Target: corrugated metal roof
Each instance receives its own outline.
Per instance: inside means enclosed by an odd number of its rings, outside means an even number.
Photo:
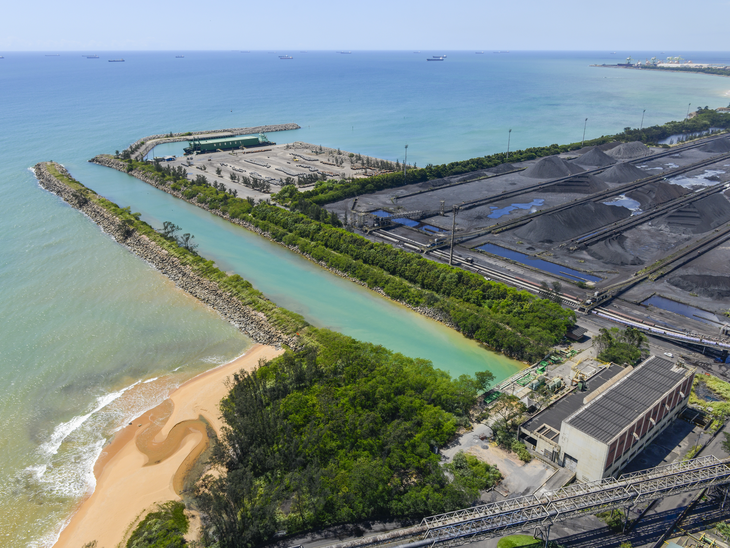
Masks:
[[[587,381],[588,390],[582,391],[577,390],[561,399],[521,425],[526,431],[533,431],[545,424],[559,431],[563,420],[571,415],[581,407],[582,407],[584,398],[594,392],[623,370],[619,365],[613,365],[603,369]]]
[[[566,419],[565,423],[607,444],[625,428],[651,407],[686,376],[687,370],[675,368],[672,362],[653,356],[636,368],[629,374],[585,406]]]

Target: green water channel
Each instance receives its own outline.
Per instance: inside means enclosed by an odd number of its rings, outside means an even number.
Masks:
[[[329,328],[361,340],[372,342],[409,356],[429,359],[437,367],[457,376],[489,368],[499,380],[509,376],[521,367],[520,363],[489,351],[451,329],[422,316],[367,289],[334,275],[296,254],[257,235],[163,192],[126,174],[88,163],[70,171],[82,182],[123,207],[128,206],[141,213],[143,219],[155,227],[160,227],[164,221],[171,221],[194,235],[200,254],[215,261],[222,270],[239,274],[279,305],[302,314],[312,325]]]

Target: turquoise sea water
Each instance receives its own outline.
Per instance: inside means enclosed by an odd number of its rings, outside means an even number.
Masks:
[[[409,160],[422,165],[462,159],[505,150],[508,129],[512,129],[510,149],[580,140],[586,116],[588,138],[638,125],[646,108],[645,126],[684,117],[688,106],[727,106],[730,81],[719,77],[589,68],[590,63],[614,62],[626,56],[588,53],[523,53],[475,55],[471,52],[449,52],[446,62],[426,64],[425,57],[441,52],[357,52],[344,56],[329,52],[293,53],[294,59],[283,63],[275,53],[186,52],[183,60],[170,53],[113,52],[88,60],[78,52],[49,58],[40,53],[5,53],[0,63],[0,183],[3,189],[0,207],[0,428],[0,546],[43,546],[51,544],[79,498],[92,487],[91,464],[114,429],[158,400],[184,378],[243,353],[250,342],[236,330],[116,244],[85,217],[38,187],[28,168],[39,160],[59,160],[83,183],[123,205],[129,205],[155,227],[170,219],[196,235],[201,251],[225,269],[242,274],[277,303],[304,314],[309,321],[416,356],[427,357],[454,375],[490,366],[501,378],[514,371],[518,364],[489,353],[452,332],[318,268],[299,257],[122,174],[86,163],[94,154],[122,149],[139,137],[153,133],[297,122],[303,129],[269,136],[277,142],[304,141],[389,159],[403,159],[403,145],[408,144]],[[729,62],[726,54],[697,54],[693,61]],[[107,63],[106,59],[121,57],[126,63]]]

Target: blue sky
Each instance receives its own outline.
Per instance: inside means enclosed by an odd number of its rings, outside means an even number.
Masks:
[[[587,0],[519,0],[515,1],[475,0],[437,1],[370,0],[361,3],[327,0],[279,0],[155,1],[127,0],[115,3],[86,0],[22,0],[4,5],[0,25],[0,51],[62,50],[81,51],[132,50],[220,50],[311,49],[386,50],[435,49],[449,50],[492,49],[516,50],[641,50],[724,51],[728,49],[725,27],[730,16],[730,0],[704,0],[695,4],[676,0],[617,0],[598,2]]]

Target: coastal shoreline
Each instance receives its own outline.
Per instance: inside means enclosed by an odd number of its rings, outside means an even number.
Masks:
[[[130,532],[130,525],[138,521],[145,512],[154,508],[156,504],[170,500],[180,500],[183,482],[194,462],[210,443],[205,428],[195,427],[196,423],[206,425],[218,436],[223,426],[219,410],[219,403],[228,393],[228,379],[241,370],[252,372],[259,364],[260,360],[270,360],[282,354],[283,350],[264,345],[255,345],[235,360],[202,373],[177,387],[162,404],[140,415],[115,434],[111,441],[103,450],[95,465],[96,487],[91,495],[82,501],[55,543],[54,548],[77,548],[96,539],[99,547],[113,548]]]
[[[187,198],[180,192],[160,183],[145,173],[138,170],[127,172],[125,163],[107,155],[98,155],[88,161],[94,164],[113,169],[132,176],[162,191],[254,233],[303,257],[329,272],[363,287],[367,288],[390,301],[403,306],[425,317],[435,321],[457,332],[461,333],[455,325],[440,311],[427,307],[415,307],[403,301],[396,300],[389,296],[380,288],[368,288],[367,284],[345,273],[331,267],[322,261],[318,261],[306,253],[301,251],[297,246],[289,245],[274,239],[271,234],[241,219],[234,219],[220,211],[209,208],[206,204],[202,204]]]
[[[71,206],[85,214],[118,243],[145,261],[176,284],[179,288],[215,310],[224,318],[257,343],[279,347],[285,345],[297,349],[300,345],[295,337],[287,335],[271,323],[266,315],[244,304],[233,295],[222,289],[216,282],[202,277],[147,237],[133,230],[129,233],[127,225],[108,211],[57,179],[48,170],[44,162],[34,165],[34,172],[41,187],[59,196]],[[70,176],[63,166],[54,164],[63,176]]]

